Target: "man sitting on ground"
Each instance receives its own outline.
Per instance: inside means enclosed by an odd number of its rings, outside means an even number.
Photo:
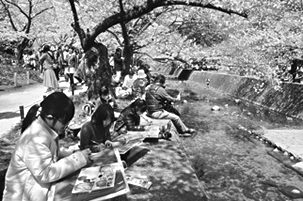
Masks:
[[[165,107],[165,101],[172,102],[178,101],[178,99],[172,97],[168,94],[164,88],[165,80],[165,76],[161,75],[158,75],[155,79],[153,84],[151,84],[146,93],[147,113],[150,117],[158,119],[168,119],[172,120],[173,123],[180,135],[180,136],[184,137],[188,137],[195,132],[195,130],[187,127],[183,122],[179,116],[173,113],[169,112],[164,109]]]

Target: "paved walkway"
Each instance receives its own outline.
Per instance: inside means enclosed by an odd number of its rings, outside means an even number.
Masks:
[[[266,130],[264,137],[270,141],[275,143],[275,145],[279,147],[288,152],[292,153],[295,157],[303,159],[303,130]]]
[[[16,124],[20,122],[21,118],[20,113],[19,106],[24,106],[24,116],[32,105],[39,103],[43,100],[43,97],[48,95],[48,93],[45,93],[46,89],[41,83],[35,83],[33,84],[27,85],[20,87],[4,91],[0,91],[0,139],[4,135],[8,133]],[[70,96],[73,94],[68,90],[69,86],[69,83],[64,81],[63,78],[60,78],[59,86],[63,91],[66,95]],[[74,94],[78,94],[82,92],[86,91],[87,87],[78,85],[77,89],[74,92]]]

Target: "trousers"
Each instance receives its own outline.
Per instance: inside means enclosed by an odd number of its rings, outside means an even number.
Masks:
[[[175,114],[168,112],[165,110],[164,109],[154,112],[151,114],[149,116],[156,119],[168,119],[172,120],[172,121],[178,132],[182,134],[185,133],[188,129],[179,116]]]

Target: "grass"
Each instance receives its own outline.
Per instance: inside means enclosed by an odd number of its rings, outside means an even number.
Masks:
[[[32,70],[17,66],[10,65],[6,64],[1,64],[0,62],[0,90],[5,90],[10,89],[15,87],[14,76],[15,72],[17,75],[17,81],[16,85],[18,86],[22,86],[27,84],[27,72],[29,72],[29,76],[30,80],[31,83],[36,82],[42,82],[39,71]]]

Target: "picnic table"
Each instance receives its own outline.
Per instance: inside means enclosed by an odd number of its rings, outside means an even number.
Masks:
[[[91,166],[94,166],[109,163],[114,163],[121,164],[120,161],[125,161],[127,167],[120,165],[121,169],[117,173],[114,192],[120,192],[114,195],[115,198],[108,197],[108,199],[119,201],[120,200],[175,200],[173,201],[182,200],[207,200],[204,190],[192,168],[181,144],[175,128],[170,120],[153,120],[150,131],[145,131],[146,136],[151,132],[158,132],[160,126],[170,125],[172,136],[169,140],[164,139],[160,139],[156,141],[145,139],[141,145],[134,147],[126,153],[117,157],[113,148],[103,152],[99,152],[95,157],[97,158]],[[80,194],[72,194],[71,191],[80,171],[56,183],[55,200],[69,201],[88,200],[104,200],[104,195],[112,193],[114,191],[94,191],[90,193]],[[152,183],[151,187],[147,189],[138,186],[128,185],[124,175],[136,175],[139,178],[144,178]],[[140,132],[142,136],[145,132]]]

